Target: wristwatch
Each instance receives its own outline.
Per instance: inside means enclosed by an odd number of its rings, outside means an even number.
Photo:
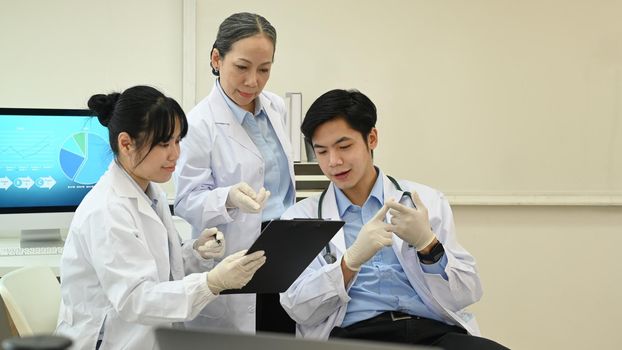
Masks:
[[[429,252],[428,254],[423,254],[419,252],[417,252],[417,254],[419,258],[423,263],[430,264],[438,262],[442,257],[444,254],[444,249],[443,245],[439,242],[437,241],[436,243]]]

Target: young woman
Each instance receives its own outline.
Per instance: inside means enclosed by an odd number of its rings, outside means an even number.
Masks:
[[[217,77],[212,92],[189,113],[189,133],[180,146],[183,151],[176,174],[177,186],[177,197],[175,201],[175,213],[188,221],[193,226],[193,235],[198,235],[206,227],[216,226],[227,235],[227,247],[225,255],[240,249],[248,249],[258,236],[263,222],[280,218],[281,214],[295,202],[294,176],[291,149],[284,127],[286,110],[282,99],[274,94],[263,90],[269,78],[274,58],[276,35],[274,27],[262,16],[249,13],[236,13],[224,20],[220,26],[211,54],[212,73]],[[279,309],[264,312],[266,303],[255,303],[257,297],[251,293],[223,297],[211,304],[192,322],[192,326],[205,327],[232,328],[248,332],[255,332],[257,316],[257,330],[281,331],[280,326],[270,315],[277,313],[287,317],[278,302],[278,295],[265,296],[273,306]],[[261,322],[264,314],[270,318],[265,322]],[[284,326],[295,330],[292,323]],[[271,328],[260,328],[262,323]]]
[[[179,143],[189,129],[184,113],[177,102],[151,87],[137,86],[120,93],[93,95],[87,104],[97,115],[100,122],[108,128],[111,147],[115,157],[108,170],[80,204],[73,219],[60,265],[62,303],[60,308],[57,333],[70,337],[76,349],[153,349],[155,345],[149,327],[193,319],[203,307],[214,300],[222,290],[242,287],[250,280],[255,272],[266,261],[262,251],[245,256],[245,251],[240,251],[227,257],[215,266],[213,258],[222,256],[225,250],[222,233],[214,228],[205,230],[193,240],[182,243],[174,226],[165,195],[156,184],[168,181],[174,171],[179,154]]]

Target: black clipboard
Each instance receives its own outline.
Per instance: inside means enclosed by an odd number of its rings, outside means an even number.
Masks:
[[[284,292],[321,252],[322,250],[345,223],[344,221],[331,221],[319,219],[294,219],[292,220],[272,220],[265,227],[258,238],[248,250],[248,254],[261,250],[265,251],[266,262],[255,274],[246,286],[240,289],[223,290],[220,294],[269,293],[279,293]]]

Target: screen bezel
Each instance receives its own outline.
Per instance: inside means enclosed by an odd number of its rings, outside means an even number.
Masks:
[[[45,108],[8,108],[0,107],[0,118],[6,115],[17,115],[48,116],[52,117],[57,116],[74,117],[97,117],[94,112],[88,109],[67,109]],[[22,207],[0,207],[0,214],[18,214],[41,213],[51,213],[74,212],[78,206],[44,206]]]

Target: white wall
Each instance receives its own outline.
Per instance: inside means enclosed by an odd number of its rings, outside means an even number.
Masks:
[[[622,243],[622,207],[565,206],[453,206],[460,241],[476,258],[484,289],[484,297],[471,308],[477,316],[484,335],[497,340],[514,349],[615,349],[620,347],[617,335],[619,328],[618,316],[622,311],[622,276],[618,250]]]
[[[40,1],[34,0],[0,0],[0,45],[2,52],[0,56],[0,105],[4,107],[18,107],[85,108],[87,99],[93,94],[117,91],[139,84],[149,84],[177,99],[181,99],[182,46],[181,2],[164,0],[105,1],[79,0]]]

